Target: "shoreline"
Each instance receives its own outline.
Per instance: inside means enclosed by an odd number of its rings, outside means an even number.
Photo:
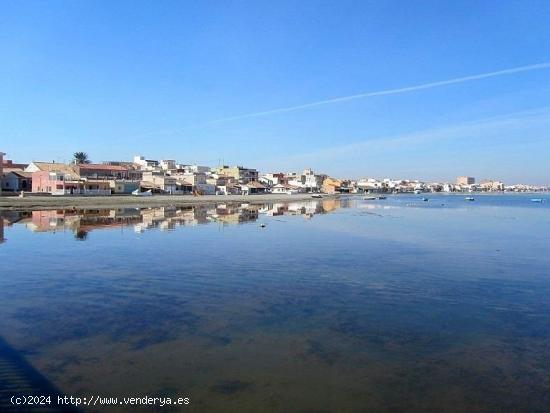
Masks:
[[[353,196],[362,197],[366,194],[322,194],[322,198],[313,198],[310,193],[293,195],[281,194],[235,195],[205,195],[196,197],[191,195],[154,195],[150,197],[136,197],[129,195],[91,196],[29,196],[22,198],[15,196],[0,196],[0,211],[27,211],[65,209],[75,209],[80,210],[109,208],[113,209],[122,208],[143,208],[173,206],[183,206],[244,203],[253,204],[261,204],[279,202],[291,202],[312,200],[335,199],[345,196]],[[492,192],[458,193],[423,193],[419,195],[408,194],[381,194],[387,196],[398,196],[403,195],[424,196],[428,195],[433,196],[497,196],[502,195],[523,196],[543,195],[550,194],[549,192],[528,192],[514,193]]]
[[[38,210],[72,209],[131,208],[141,208],[171,206],[187,206],[211,204],[232,204],[239,203],[260,204],[276,202],[290,202],[297,201],[331,199],[338,198],[341,194],[323,194],[323,198],[312,198],[311,194],[298,194],[294,195],[280,194],[260,194],[256,195],[206,195],[202,196],[182,195],[154,195],[150,197],[136,197],[128,195],[115,196],[29,196],[24,198],[16,197],[0,197],[0,211],[11,210],[23,210],[27,211]]]

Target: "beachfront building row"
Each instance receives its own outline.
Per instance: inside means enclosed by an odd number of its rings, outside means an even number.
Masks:
[[[4,189],[4,195],[23,193],[58,195],[98,195],[129,194],[135,191],[149,191],[153,193],[182,195],[187,194],[203,195],[226,194],[252,194],[269,192],[269,188],[258,181],[258,171],[252,168],[223,166],[212,168],[206,166],[179,164],[174,160],[154,160],[139,156],[134,157],[133,161],[107,161],[101,164],[93,163],[69,164],[54,162],[32,162],[28,164],[14,164],[10,161],[4,160],[2,152],[0,163],[0,189]]]
[[[322,184],[327,175],[321,174],[315,174],[311,169],[307,169],[300,173],[293,172],[287,173],[280,172],[274,173],[267,173],[260,176],[259,181],[263,184],[270,188],[272,193],[283,193],[292,194],[310,192],[316,193],[321,191]]]
[[[417,180],[365,178],[357,180],[347,180],[339,179],[308,169],[298,172],[272,172],[261,174],[254,168],[224,165],[213,167],[191,164],[181,164],[172,159],[157,160],[138,155],[131,161],[106,161],[102,163],[92,163],[70,164],[54,162],[32,162],[28,164],[15,163],[4,158],[5,154],[0,152],[0,194],[6,195],[24,193],[59,195],[119,195],[147,191],[158,194],[187,195],[249,195],[267,193],[281,194],[322,193],[330,194],[349,193],[383,193],[509,191],[518,192],[544,190],[548,188],[525,185],[507,185],[497,180],[484,180],[479,183],[473,177],[467,176],[458,177],[455,183],[428,183]]]
[[[410,180],[383,178],[385,179],[366,178],[351,182],[352,192],[371,193],[402,193],[435,192],[445,192],[449,193],[456,192],[527,192],[548,191],[550,187],[519,184],[517,185],[505,185],[502,181],[496,180],[483,180],[477,184],[475,178],[463,176],[464,177],[458,177],[455,183],[424,182],[417,180]]]

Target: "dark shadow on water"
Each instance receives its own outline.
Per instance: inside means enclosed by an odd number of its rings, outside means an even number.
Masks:
[[[79,412],[79,410],[73,406],[57,406],[57,396],[63,396],[61,392],[39,372],[26,361],[24,357],[1,338],[0,339],[0,412],[39,412],[43,413],[50,412]],[[33,406],[29,405],[21,406],[12,405],[10,400],[12,396],[51,396],[51,406],[37,405]]]

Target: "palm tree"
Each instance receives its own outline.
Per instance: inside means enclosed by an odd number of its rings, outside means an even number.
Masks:
[[[73,155],[75,164],[86,164],[90,163],[90,161],[88,157],[88,154],[84,152],[75,152]]]

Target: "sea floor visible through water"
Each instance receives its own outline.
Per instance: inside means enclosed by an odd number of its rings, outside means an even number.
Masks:
[[[122,411],[268,412],[548,412],[550,400],[550,197],[542,195],[546,202],[533,203],[530,195],[479,196],[471,203],[459,195],[403,196],[368,201],[355,196],[289,203],[196,205],[183,207],[29,211],[3,211],[0,218],[0,361],[23,360],[41,379],[38,383],[66,395],[85,397],[189,397],[190,405],[118,409]],[[6,396],[12,379],[0,373],[0,399]],[[79,406],[84,411],[118,411],[106,406]]]

